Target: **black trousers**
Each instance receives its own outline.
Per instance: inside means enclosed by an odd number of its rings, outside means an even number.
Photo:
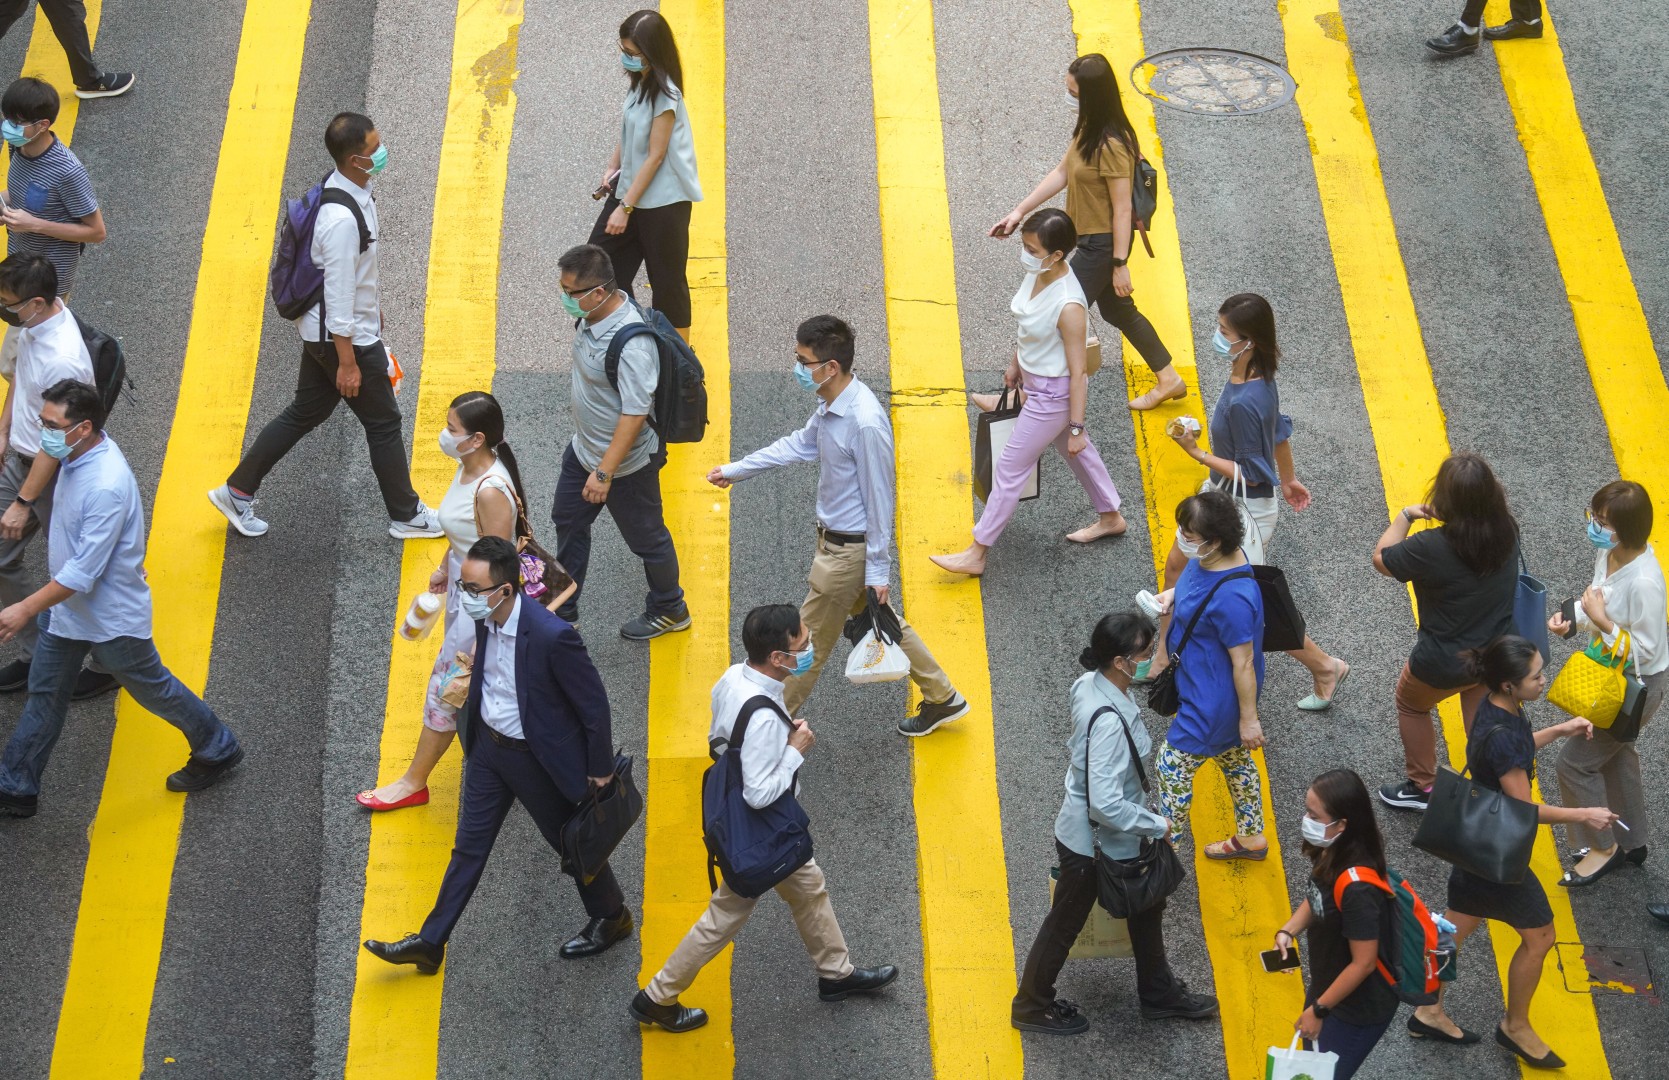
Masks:
[[[1118,295],[1112,285],[1112,234],[1107,233],[1080,236],[1070,264],[1089,302],[1098,307],[1102,318],[1118,329],[1132,344],[1152,371],[1156,373],[1170,366],[1173,359],[1149,320],[1138,309],[1132,297]]]
[[[403,440],[401,413],[388,376],[388,358],[382,341],[365,346],[353,346],[361,375],[360,393],[346,402],[364,427],[371,461],[391,521],[405,522],[416,516],[420,502],[410,480],[407,452]],[[270,470],[306,435],[329,418],[343,399],[336,387],[337,356],[334,343],[304,342],[295,396],[291,404],[264,427],[227,482],[240,492],[254,494]]]
[[[677,328],[689,328],[692,318],[687,269],[692,204],[686,201],[653,208],[637,208],[628,218],[625,232],[612,236],[605,231],[608,219],[620,202],[612,196],[607,199],[587,242],[603,248],[611,257],[616,284],[635,299],[632,284],[640,268],[646,265],[653,296],[653,305]]]
[[[66,53],[74,84],[80,88],[89,88],[99,81],[101,73],[93,58],[92,47],[86,25],[86,9],[82,0],[39,0],[39,5]],[[0,0],[0,39],[18,19],[27,11],[29,0]]]
[[[1510,17],[1517,20],[1532,21],[1542,18],[1542,6],[1540,0],[1511,0],[1510,9]],[[1477,27],[1482,24],[1487,0],[1467,0],[1461,21],[1467,25]]]
[[[558,847],[561,828],[575,810],[530,751],[502,746],[482,732],[477,732],[465,765],[454,848],[434,906],[419,934],[428,944],[445,945],[478,884],[501,827],[513,803],[520,801],[554,851]],[[607,864],[589,884],[575,883],[584,908],[589,918],[608,918],[618,914],[626,901],[611,869]]]
[[[579,589],[557,613],[569,621],[577,620],[577,602],[583,590],[589,561],[592,525],[605,506],[631,551],[643,561],[648,586],[645,613],[649,615],[681,615],[685,610],[676,551],[664,520],[659,475],[667,457],[664,444],[644,467],[613,479],[605,504],[586,502],[582,492],[589,473],[570,446],[565,450],[550,516],[557,533],[556,560],[567,570]]]
[[[1097,894],[1094,860],[1072,851],[1056,840],[1060,871],[1051,907],[1028,954],[1019,987],[1011,1007],[1015,1017],[1040,1015],[1055,999],[1055,982],[1072,946],[1090,916]],[[1136,965],[1138,998],[1143,1004],[1158,1006],[1172,1003],[1180,988],[1167,962],[1161,922],[1166,905],[1162,902],[1153,909],[1126,920]]]

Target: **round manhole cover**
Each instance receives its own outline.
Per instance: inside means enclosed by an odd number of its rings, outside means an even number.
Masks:
[[[1187,48],[1163,52],[1141,60],[1131,71],[1131,83],[1138,91],[1170,107],[1190,113],[1232,116],[1268,111],[1291,101],[1297,87],[1291,76],[1276,62],[1250,53],[1218,48]]]

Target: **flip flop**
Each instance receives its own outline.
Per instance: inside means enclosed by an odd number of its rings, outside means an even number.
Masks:
[[[1313,693],[1296,703],[1298,709],[1309,712],[1320,712],[1327,711],[1332,705],[1346,681],[1352,669],[1347,666],[1336,682],[1333,691],[1332,697],[1323,698]]]
[[[1208,845],[1200,849],[1206,858],[1218,861],[1241,859],[1256,861],[1263,861],[1267,857],[1269,849],[1267,845],[1261,849],[1250,849],[1241,844],[1236,836],[1221,842],[1223,850],[1214,854],[1210,849],[1212,845]]]

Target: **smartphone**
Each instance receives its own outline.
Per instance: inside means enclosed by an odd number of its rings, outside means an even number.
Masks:
[[[1285,958],[1282,958],[1281,952],[1278,948],[1261,952],[1260,955],[1265,971],[1271,973],[1295,969],[1300,967],[1300,956],[1295,944],[1288,947]]]
[[[1577,631],[1576,620],[1576,607],[1578,602],[1577,598],[1573,597],[1564,601],[1561,606],[1561,613],[1562,617],[1568,625],[1568,629],[1563,636],[1567,638],[1574,636]]]

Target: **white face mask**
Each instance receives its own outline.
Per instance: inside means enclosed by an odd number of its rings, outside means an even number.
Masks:
[[[1192,542],[1187,540],[1179,526],[1176,531],[1175,538],[1178,548],[1185,557],[1191,560],[1201,559],[1203,542]]]
[[[1042,272],[1046,265],[1044,259],[1037,257],[1022,247],[1020,254],[1020,262],[1027,273],[1033,274]]]
[[[1076,114],[1080,108],[1080,102],[1079,98],[1073,95],[1069,91],[1065,93],[1066,101],[1070,109]]]
[[[1329,847],[1339,838],[1336,836],[1328,837],[1327,831],[1333,823],[1324,824],[1315,820],[1307,814],[1301,818],[1300,827],[1303,839],[1314,846],[1321,848]]]
[[[440,431],[438,439],[440,448],[445,455],[454,459],[461,459],[463,452],[458,445],[472,436],[457,437],[448,429],[444,428]]]

